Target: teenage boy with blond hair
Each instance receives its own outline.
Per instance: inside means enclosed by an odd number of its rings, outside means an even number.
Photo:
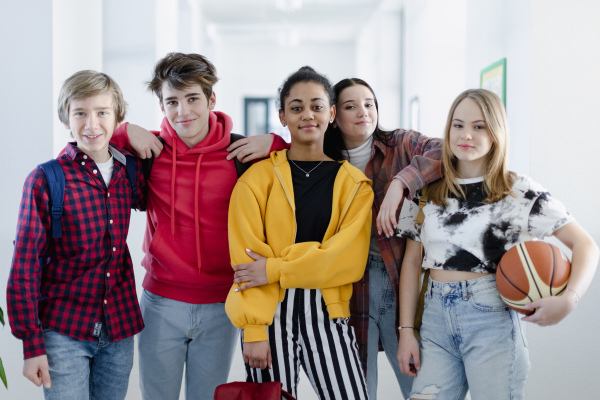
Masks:
[[[133,363],[134,335],[144,328],[137,299],[132,262],[126,242],[131,208],[144,209],[145,183],[140,162],[109,144],[114,130],[124,119],[126,105],[119,87],[107,74],[87,70],[75,73],[65,81],[60,91],[58,111],[60,121],[70,130],[76,142],[70,143],[56,160],[65,177],[53,184],[40,165],[26,177],[21,204],[12,265],[7,288],[8,316],[13,334],[23,342],[25,360],[22,374],[37,385],[44,385],[45,399],[75,400],[88,399],[124,399],[127,391],[129,376]],[[64,185],[63,209],[56,220],[52,215],[57,205],[50,198]],[[135,163],[135,170],[126,165],[131,162]]]

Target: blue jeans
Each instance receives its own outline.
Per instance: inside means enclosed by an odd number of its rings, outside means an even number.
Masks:
[[[469,389],[472,398],[490,400],[523,399],[526,377],[530,367],[526,339],[518,313],[508,309],[501,299],[496,287],[495,274],[482,277],[466,281],[442,283],[430,279],[425,300],[425,307],[421,332],[421,368],[415,379],[411,397],[415,399],[463,399]]]
[[[414,378],[401,374],[397,360],[398,340],[396,333],[397,329],[395,324],[396,318],[396,302],[394,289],[382,258],[370,255],[368,259],[369,279],[369,317],[367,372],[367,385],[370,400],[375,400],[377,396],[378,374],[377,362],[379,345],[380,340],[383,348],[400,386],[404,398],[408,399]]]
[[[50,371],[51,389],[44,388],[45,400],[107,400],[124,399],[128,388],[129,377],[133,364],[134,340],[133,336],[113,343],[108,341],[106,327],[102,328],[99,339],[95,341],[78,340],[51,330],[44,330],[44,338]]]
[[[169,299],[144,290],[140,304],[145,328],[138,336],[138,346],[140,377],[140,383],[143,399],[170,400],[178,400],[185,366],[185,391],[186,399],[213,400],[215,387],[227,382],[238,333],[231,323],[225,312],[224,303],[206,304],[192,304]]]

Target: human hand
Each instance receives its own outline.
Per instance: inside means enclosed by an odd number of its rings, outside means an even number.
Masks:
[[[230,160],[237,157],[240,162],[246,162],[267,157],[275,136],[269,134],[261,134],[240,139],[230,145],[226,150],[230,152],[225,159]]]
[[[405,185],[398,179],[392,179],[378,213],[376,221],[377,232],[380,236],[383,232],[387,237],[393,236],[398,222],[396,216],[396,212],[404,194]]]
[[[159,156],[163,148],[163,145],[157,137],[147,130],[139,126],[129,123],[127,126],[127,132],[131,148],[136,152],[139,158],[143,159],[155,157]]]
[[[414,329],[402,329],[400,332],[400,336],[397,357],[401,372],[407,376],[416,377],[421,366],[420,359],[420,353],[419,344],[414,335]],[[410,362],[412,358],[413,363]]]
[[[43,383],[45,388],[48,389],[51,387],[51,381],[49,373],[49,367],[48,362],[47,355],[41,355],[33,358],[25,359],[24,364],[23,371],[23,375],[32,382],[39,387]]]
[[[576,308],[576,302],[574,297],[565,292],[560,296],[552,296],[539,299],[524,306],[524,309],[529,310],[536,310],[533,314],[523,317],[522,320],[528,322],[534,323],[540,326],[549,326],[557,324]]]
[[[272,361],[271,355],[270,346],[268,341],[260,341],[258,342],[245,342],[243,346],[243,352],[244,362],[249,364],[250,368],[257,368],[264,369],[268,367],[270,370]]]
[[[245,284],[235,289],[235,291],[242,291],[257,286],[269,284],[266,271],[266,263],[267,259],[247,249],[246,250],[247,254],[255,260],[254,262],[243,264],[239,264],[233,267],[235,272],[234,277],[234,283],[245,283]]]

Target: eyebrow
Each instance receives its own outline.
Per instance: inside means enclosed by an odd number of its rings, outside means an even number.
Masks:
[[[298,102],[302,103],[304,102],[300,99],[293,99],[288,102],[288,105],[294,102]],[[318,100],[325,101],[324,99],[317,97],[311,99],[311,102],[318,101]]]
[[[342,103],[343,104],[345,104],[351,102],[356,102],[357,100],[350,99],[352,100],[348,100]],[[367,98],[364,100],[373,101],[375,100],[372,98]]]
[[[472,121],[472,123],[482,122],[485,123],[485,121],[483,120],[475,120],[477,121]],[[451,121],[465,122],[457,118],[455,118]]]
[[[189,93],[184,96],[185,98],[192,97],[196,97],[200,95],[200,93]],[[175,96],[169,96],[171,97],[164,98],[163,101],[175,100],[178,98]]]
[[[84,111],[87,109],[83,107],[79,107],[71,109],[71,112],[82,111],[82,110]],[[97,107],[93,109],[96,110],[110,110],[113,108],[111,107]]]

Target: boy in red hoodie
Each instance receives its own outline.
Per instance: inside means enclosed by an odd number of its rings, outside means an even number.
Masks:
[[[215,67],[203,56],[196,54],[169,53],[156,64],[153,78],[147,86],[158,96],[164,116],[160,132],[154,132],[165,142],[162,151],[154,161],[148,181],[147,224],[143,248],[145,255],[142,264],[147,271],[143,283],[141,306],[145,329],[139,336],[140,385],[144,399],[178,399],[185,365],[186,376],[185,390],[187,399],[212,399],[215,387],[227,381],[238,331],[231,324],[224,310],[224,302],[233,281],[233,274],[230,263],[227,232],[228,208],[231,193],[237,180],[235,165],[228,152],[232,122],[226,114],[214,111],[216,96],[212,89],[217,80]],[[145,150],[129,142],[127,126],[123,126],[116,131],[113,141],[126,147],[133,147],[143,156]],[[286,143],[276,135],[275,147],[282,148]],[[135,139],[133,124],[128,131],[133,143]]]

